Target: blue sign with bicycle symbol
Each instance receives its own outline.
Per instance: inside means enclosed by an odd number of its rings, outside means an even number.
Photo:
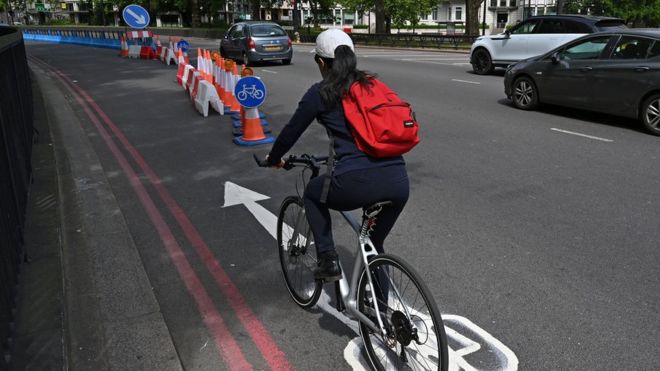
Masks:
[[[181,39],[177,44],[177,47],[183,51],[185,53],[187,53],[189,49],[189,43],[185,40]]]
[[[249,76],[239,79],[234,89],[234,94],[239,103],[244,107],[249,108],[254,108],[260,106],[265,101],[266,95],[266,88],[263,82],[259,78],[252,76]]]

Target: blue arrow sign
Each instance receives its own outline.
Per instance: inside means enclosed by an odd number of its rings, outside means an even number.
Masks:
[[[244,107],[249,108],[254,108],[259,106],[265,101],[266,95],[266,88],[263,82],[259,78],[252,76],[249,76],[239,79],[234,89],[234,94],[239,103]]]
[[[137,29],[142,29],[148,26],[150,21],[150,16],[146,9],[136,4],[132,4],[125,7],[122,13],[123,19],[126,24],[132,28]]]

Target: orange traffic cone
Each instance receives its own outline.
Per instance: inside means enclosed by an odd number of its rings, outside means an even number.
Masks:
[[[202,60],[203,62],[203,57],[202,57],[200,48],[198,48],[197,51],[197,61],[196,68],[200,73],[203,77],[204,72],[202,67],[203,65]]]
[[[257,107],[253,108],[245,108],[243,127],[243,135],[233,139],[233,142],[238,145],[247,146],[262,144],[266,144],[274,142],[274,137],[265,134],[261,122],[260,116]]]
[[[208,82],[213,83],[214,79],[213,74],[213,65],[210,51],[206,50],[206,58],[207,80]]]
[[[179,85],[182,85],[182,80],[185,69],[185,63],[180,63],[178,66],[177,76],[177,80],[176,80]]]
[[[124,57],[128,57],[128,45],[126,39],[126,37],[122,35],[120,39],[121,40],[120,43],[121,47],[120,51],[119,56]]]
[[[224,59],[221,65],[221,79],[222,95],[221,97],[226,107],[231,107],[231,102],[228,95],[229,89],[228,85],[229,81],[227,74],[227,70],[231,63],[230,59]]]
[[[240,105],[237,99],[234,94],[234,88],[240,78],[240,74],[239,76],[238,71],[237,64],[235,63],[233,64],[232,79],[232,86],[231,93],[232,97],[231,108],[231,112],[240,112]]]

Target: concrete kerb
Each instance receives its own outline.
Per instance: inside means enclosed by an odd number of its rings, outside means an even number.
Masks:
[[[49,124],[52,132],[60,191],[62,248],[62,265],[64,285],[65,343],[69,369],[99,369],[118,370],[139,369],[182,370],[182,366],[139,254],[97,155],[72,107],[68,103],[65,91],[47,72],[32,63],[31,67],[44,97]]]

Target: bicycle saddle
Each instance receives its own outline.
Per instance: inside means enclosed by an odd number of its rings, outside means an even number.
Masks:
[[[383,202],[378,202],[364,208],[364,215],[369,218],[376,216],[383,208],[385,206],[392,204],[392,202],[390,201],[381,201]]]

